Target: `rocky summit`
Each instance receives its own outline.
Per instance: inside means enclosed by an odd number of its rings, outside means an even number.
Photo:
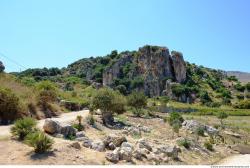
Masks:
[[[186,78],[186,65],[182,55],[180,52],[173,51],[170,55],[169,49],[165,47],[151,46],[145,46],[141,48],[140,47],[138,52],[134,53],[130,52],[122,54],[121,58],[117,60],[114,64],[106,69],[103,73],[103,85],[112,87],[116,79],[120,79],[124,77],[124,75],[128,75],[128,78],[132,79],[135,78],[139,78],[143,81],[141,85],[136,86],[138,90],[144,90],[145,94],[151,97],[154,96],[158,96],[162,95],[165,89],[167,79],[171,79],[179,83],[185,82]],[[134,66],[134,69],[127,74],[124,74],[124,66],[129,66],[127,65]]]

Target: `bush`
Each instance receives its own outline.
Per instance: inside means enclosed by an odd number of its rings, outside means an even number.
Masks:
[[[202,91],[199,96],[200,98],[201,103],[204,104],[209,103],[207,102],[212,102],[212,100],[207,91]]]
[[[245,86],[243,86],[239,83],[237,83],[234,87],[235,89],[241,92],[244,92],[245,88]]]
[[[115,89],[119,91],[121,94],[126,95],[127,93],[127,89],[125,85],[118,85]]]
[[[181,146],[186,147],[184,148],[189,149],[191,144],[190,143],[185,137],[184,139],[178,142],[178,145]]]
[[[16,137],[20,140],[24,140],[24,139],[27,135],[35,130],[36,125],[36,121],[34,119],[30,118],[22,118],[24,119],[20,119],[15,122],[13,127],[11,127],[11,131],[12,135]]]
[[[51,150],[53,144],[53,140],[47,136],[42,132],[38,131],[35,132],[30,134],[29,133],[25,139],[25,142],[30,146],[34,148],[35,153],[43,153],[48,151]]]
[[[2,73],[5,69],[5,67],[1,61],[0,62],[0,73]]]
[[[120,114],[124,112],[125,112],[125,106],[126,102],[124,97],[118,92],[111,90],[113,89],[105,88],[101,88],[103,89],[99,89],[98,91],[93,97],[92,101],[91,106],[93,109],[93,110],[100,109],[102,113],[102,117],[104,125],[105,124],[112,124],[114,120],[113,115],[115,113]]]
[[[211,151],[213,151],[213,145],[209,142],[205,142],[204,145],[205,148]]]
[[[169,123],[171,126],[177,122],[179,122],[179,124],[182,124],[184,120],[180,113],[176,112],[172,112],[171,114],[170,112]]]
[[[248,91],[250,91],[250,82],[248,82],[245,86]]]
[[[73,124],[72,126],[79,131],[83,131],[84,130],[84,126],[81,124]]]
[[[195,132],[197,132],[195,133],[199,136],[204,136],[204,131],[205,131],[203,127],[198,127]]]
[[[145,93],[139,92],[134,92],[130,94],[127,98],[128,105],[134,108],[133,113],[137,116],[143,115],[142,114],[142,108],[144,108],[147,104],[147,97],[143,94]]]
[[[95,120],[93,116],[94,115],[89,114],[86,119],[88,124],[94,126],[95,124]]]
[[[237,104],[235,106],[236,108],[243,109],[250,109],[250,100],[243,100],[241,101]]]
[[[0,119],[2,119],[2,122],[5,121],[11,120],[12,121],[16,119],[21,117],[23,109],[20,103],[20,101],[18,97],[9,89],[4,88],[0,87]]]

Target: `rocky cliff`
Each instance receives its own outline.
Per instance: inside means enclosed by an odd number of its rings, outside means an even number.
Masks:
[[[152,46],[145,46],[141,48],[136,52],[128,52],[122,55],[121,58],[117,60],[114,64],[108,67],[103,73],[103,85],[105,86],[114,87],[116,79],[121,79],[125,77],[133,81],[134,80],[139,78],[142,79],[142,83],[139,86],[135,85],[133,89],[144,90],[145,94],[151,97],[154,96],[158,96],[162,95],[165,89],[167,80],[171,79],[176,82],[180,83],[185,82],[186,78],[186,65],[183,58],[182,54],[179,52],[175,52],[175,51],[170,54],[168,48],[164,47]],[[128,66],[132,67],[129,72],[124,72],[124,67]]]

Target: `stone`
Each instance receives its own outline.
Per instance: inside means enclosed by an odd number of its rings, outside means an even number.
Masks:
[[[108,149],[113,150],[116,148],[116,147],[113,142],[109,143],[108,148]]]
[[[121,145],[121,147],[128,147],[133,149],[133,145],[128,142],[123,142]]]
[[[134,150],[132,154],[133,157],[139,160],[142,160],[142,158],[147,158],[147,155],[151,152],[144,148],[138,148]]]
[[[69,145],[69,146],[74,148],[77,149],[81,149],[80,143],[78,142],[74,142]]]
[[[134,150],[130,147],[121,147],[119,152],[119,156],[121,160],[125,160],[129,162],[130,160],[131,162],[132,156],[132,152]]]
[[[59,122],[51,120],[52,119],[46,119],[44,123],[43,128],[46,133],[53,134],[60,133],[61,131],[61,124],[60,126]]]
[[[160,152],[165,154],[169,157],[171,157],[175,159],[178,158],[178,154],[180,150],[180,149],[175,146],[169,146],[166,145],[158,147],[158,149]]]
[[[229,131],[224,131],[225,134],[228,135],[238,138],[241,138],[243,136],[241,135],[240,134]]]
[[[105,151],[105,146],[103,142],[101,141],[96,141],[98,142],[93,142],[91,148],[97,151],[101,152]]]
[[[104,143],[106,147],[109,147],[109,145],[111,142],[117,147],[121,146],[122,143],[127,141],[125,137],[126,136],[115,134],[111,134],[107,136],[103,139],[103,143]]]
[[[66,137],[71,136],[75,136],[77,131],[75,128],[70,125],[65,125],[61,127],[61,134],[62,134]]]
[[[55,137],[58,138],[64,138],[64,135],[60,134],[56,134]]]
[[[81,131],[76,133],[76,138],[86,137],[85,136],[85,135],[84,131]]]
[[[114,151],[110,152],[106,152],[105,157],[107,160],[111,162],[116,163],[120,160],[119,156],[119,152],[120,148],[116,148]]]
[[[139,139],[137,142],[138,147],[140,148],[144,148],[150,151],[152,151],[152,146],[148,143],[146,139]]]
[[[205,131],[205,126],[194,120],[186,120],[182,123],[182,127],[186,129],[194,132],[199,128],[204,128]]]
[[[91,148],[92,146],[92,140],[90,140],[90,139],[86,137],[82,137],[81,139],[82,143],[83,146],[87,148]]]
[[[208,134],[209,135],[217,135],[219,133],[218,129],[215,128],[207,125],[205,125],[205,130]]]

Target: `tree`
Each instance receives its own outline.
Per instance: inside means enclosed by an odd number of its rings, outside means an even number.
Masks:
[[[4,71],[5,69],[5,67],[1,61],[0,62],[0,73]]]
[[[184,120],[180,113],[176,112],[172,112],[171,114],[170,112],[169,123],[171,126],[172,126],[177,123],[179,123],[181,127],[181,123],[182,124]]]
[[[134,113],[136,116],[140,116],[142,114],[141,109],[145,107],[147,104],[147,97],[143,94],[145,93],[139,92],[133,92],[127,97],[128,105],[134,108],[135,109]]]
[[[225,120],[228,116],[228,114],[222,111],[223,112],[219,112],[217,116],[218,119],[220,119],[221,124],[222,128],[224,126],[223,121],[224,118]]]
[[[105,125],[112,125],[114,121],[113,115],[114,113],[118,113],[119,114],[124,112],[125,110],[125,106],[126,102],[124,98],[120,93],[108,88],[101,88],[103,89],[99,89],[95,95],[94,95],[91,103],[91,107],[95,110],[96,109],[100,109],[102,113],[102,118],[104,126]]]

